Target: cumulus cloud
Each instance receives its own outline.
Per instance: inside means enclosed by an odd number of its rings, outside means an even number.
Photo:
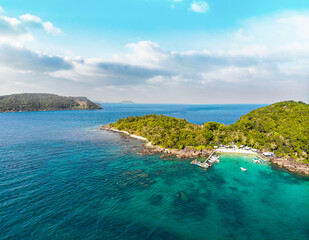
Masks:
[[[2,44],[0,47],[0,60],[1,66],[5,66],[12,69],[18,70],[38,72],[51,72],[58,71],[66,69],[71,69],[72,65],[62,57],[55,56],[51,56],[44,54],[34,52],[27,49],[23,47],[18,46],[14,46],[6,44]]]
[[[190,9],[190,10],[198,13],[204,13],[209,10],[209,6],[207,2],[201,1],[195,1],[191,4]]]
[[[20,19],[26,26],[40,28],[44,29],[47,33],[53,34],[55,35],[60,34],[62,33],[61,29],[54,26],[51,22],[47,21],[48,22],[43,22],[42,19],[36,16],[30,14],[26,14],[19,17]]]
[[[33,28],[42,29],[50,34],[56,35],[61,33],[61,29],[54,26],[51,22],[47,21],[48,22],[43,22],[41,18],[30,14],[23,15],[18,18],[13,17],[9,17],[0,14],[0,43],[6,43],[19,42],[32,41],[35,39],[31,31]]]
[[[44,22],[43,25],[43,27],[46,31],[47,32],[51,34],[58,35],[56,34],[60,34],[62,33],[61,29],[56,27],[50,22]]]
[[[148,79],[153,77],[162,75],[169,76],[168,72],[164,70],[154,68],[150,68],[137,66],[127,64],[117,63],[101,62],[97,65],[101,71],[102,74],[106,74],[107,75],[111,78],[113,79],[112,84],[115,85],[115,84],[130,85],[139,83],[144,82]]]
[[[6,35],[22,35],[27,33],[27,31],[20,21],[19,20],[15,18],[11,18],[4,16],[0,16],[0,26],[1,32],[0,34],[1,36]]]
[[[42,21],[41,18],[38,17],[30,14],[26,14],[19,17],[22,21],[23,21],[27,23],[35,23],[39,24],[43,22]]]

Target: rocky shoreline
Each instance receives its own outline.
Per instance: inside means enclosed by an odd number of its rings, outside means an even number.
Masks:
[[[142,137],[130,134],[128,132],[115,129],[111,128],[107,125],[103,125],[105,126],[101,126],[100,130],[104,130],[111,131],[119,133],[124,134],[133,138],[142,140],[147,141],[147,144],[145,144],[143,149],[138,152],[140,154],[147,155],[151,154],[164,153],[164,155],[162,155],[162,159],[164,157],[175,156],[178,158],[190,158],[205,157],[209,156],[212,152],[212,150],[197,150],[189,148],[188,147],[184,149],[167,149],[157,146],[152,145],[147,139]]]
[[[298,162],[291,160],[279,158],[275,158],[275,157],[271,159],[271,161],[272,163],[293,173],[295,173],[309,176],[309,164]]]
[[[175,156],[178,158],[192,158],[203,157],[207,157],[213,152],[210,150],[195,150],[190,148],[180,149],[165,149],[157,146],[149,145],[151,144],[146,144],[144,149],[139,152],[141,154],[146,154],[163,153],[165,154],[161,157]]]
[[[143,140],[148,142],[145,144],[143,149],[138,152],[140,154],[147,155],[152,154],[163,153],[162,158],[171,156],[175,156],[178,158],[187,158],[208,157],[214,150],[197,150],[186,147],[185,149],[167,149],[157,146],[152,145],[147,139],[142,137],[130,134],[128,132],[115,129],[112,128],[107,125],[101,126],[100,130],[106,130],[121,133],[133,138]],[[305,175],[309,176],[309,164],[297,162],[291,160],[274,157],[270,158],[270,160],[272,163],[293,173]]]

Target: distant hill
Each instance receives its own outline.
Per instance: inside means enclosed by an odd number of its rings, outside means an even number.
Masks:
[[[290,157],[299,161],[305,162],[309,163],[309,105],[303,102],[285,101],[254,110],[243,116],[235,123],[229,126],[214,122],[208,122],[202,125],[193,124],[181,119],[159,115],[148,115],[141,117],[129,117],[125,119],[120,119],[116,122],[110,125],[110,127],[129,132],[146,138],[154,144],[166,148],[177,148],[182,149],[188,147],[192,147],[199,150],[210,149],[219,144],[230,145],[234,143],[238,145],[244,145],[256,148],[263,151],[272,151],[279,157]]]
[[[89,110],[100,109],[102,108],[85,97],[67,97],[50,94],[24,93],[26,94],[17,94],[2,96],[0,96],[0,112],[8,112],[31,111],[41,111],[64,110]]]

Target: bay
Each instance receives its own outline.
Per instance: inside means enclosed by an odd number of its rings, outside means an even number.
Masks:
[[[128,138],[116,133],[99,131],[99,126],[127,116],[138,116],[155,113],[184,118],[191,122],[200,124],[207,121],[216,121],[227,124],[233,123],[241,116],[252,110],[266,105],[181,105],[159,104],[102,104],[103,110],[91,111],[64,111],[9,113],[0,113],[0,239],[238,239],[309,239],[309,182],[307,178],[294,175],[267,164],[258,165],[252,162],[252,156],[232,155],[222,155],[220,163],[206,171],[189,164],[190,160],[162,159],[158,155],[144,156],[138,155],[138,150],[142,147],[140,141]],[[240,171],[240,167],[248,168],[247,172]]]

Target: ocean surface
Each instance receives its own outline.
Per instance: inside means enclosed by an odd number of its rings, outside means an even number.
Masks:
[[[190,160],[181,160],[174,158],[163,159],[160,155],[142,156],[138,154],[141,144],[139,140],[130,139],[117,133],[99,131],[99,126],[124,117],[156,113],[183,118],[195,123],[214,121],[229,124],[233,123],[242,115],[263,105],[170,105],[148,104],[103,104],[104,110],[88,111],[66,111],[7,113],[0,113],[0,239],[33,239],[37,240],[60,239],[81,239],[85,240],[100,239],[189,239],[248,240],[252,239],[309,240],[309,182],[307,178],[296,176],[267,164],[258,165],[252,162],[252,156],[234,155],[221,155],[221,162],[206,171],[193,165],[189,165]],[[248,172],[241,172],[240,167],[248,168]]]

